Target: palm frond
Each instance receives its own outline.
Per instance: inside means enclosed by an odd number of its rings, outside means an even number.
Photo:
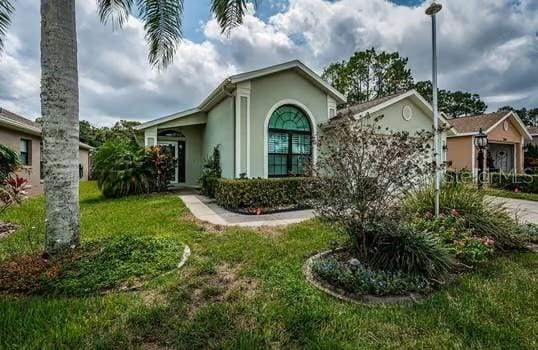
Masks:
[[[140,17],[144,23],[146,34],[145,38],[149,46],[149,60],[151,64],[160,68],[166,68],[172,61],[179,42],[182,38],[182,29],[183,0],[137,0]]]
[[[106,24],[110,22],[114,25],[119,25],[117,26],[122,27],[127,20],[132,10],[133,0],[97,0],[98,12],[101,22]]]
[[[0,53],[4,47],[4,39],[7,33],[7,30],[11,22],[11,16],[14,11],[14,7],[11,2],[11,0],[0,0]]]
[[[243,18],[246,12],[247,4],[249,2],[253,2],[255,5],[256,1],[254,0],[212,0],[212,4],[211,9],[221,28],[222,33],[229,35],[232,29],[243,23]]]

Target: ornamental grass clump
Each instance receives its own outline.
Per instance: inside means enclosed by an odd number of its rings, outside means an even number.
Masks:
[[[452,210],[457,211],[458,215],[463,218],[465,228],[469,229],[475,237],[479,238],[488,237],[495,241],[495,246],[500,249],[509,249],[521,247],[522,243],[515,234],[516,225],[514,220],[504,206],[500,203],[486,197],[484,193],[470,185],[456,182],[448,182],[441,185],[440,198],[440,212],[449,217]],[[410,193],[402,202],[402,210],[411,217],[427,217],[432,215],[432,210],[434,203],[434,191],[433,186],[425,186]]]

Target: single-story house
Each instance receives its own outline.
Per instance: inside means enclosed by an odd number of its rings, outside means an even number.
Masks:
[[[0,144],[6,145],[12,149],[19,152],[22,168],[17,175],[28,179],[31,186],[29,195],[35,195],[43,193],[43,184],[41,170],[41,128],[39,124],[33,121],[11,112],[3,108],[0,108]],[[80,176],[81,180],[88,180],[90,165],[89,153],[92,147],[80,142],[79,152],[80,162]]]
[[[451,169],[472,171],[476,176],[479,165],[477,160],[478,152],[474,144],[474,138],[481,130],[487,135],[488,145],[485,154],[485,167],[490,171],[518,172],[524,169],[524,152],[523,148],[526,141],[531,141],[532,137],[524,124],[514,111],[504,111],[481,115],[458,117],[448,120],[456,133],[448,137],[448,159]]]
[[[222,174],[223,178],[237,178],[243,176],[254,178],[282,177],[292,175],[301,175],[306,162],[316,161],[317,154],[316,145],[312,142],[322,125],[338,114],[337,106],[346,103],[346,98],[300,61],[295,60],[286,63],[232,76],[226,79],[199,105],[193,108],[144,123],[135,128],[141,141],[146,145],[166,145],[174,148],[178,161],[174,184],[195,186],[200,176],[203,164],[216,146],[220,146]],[[432,130],[432,108],[416,91],[412,90],[365,103],[348,107],[358,116],[368,114],[385,115],[382,122],[395,130],[405,130],[413,133],[420,130]]]

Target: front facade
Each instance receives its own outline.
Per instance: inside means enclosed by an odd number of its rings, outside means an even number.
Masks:
[[[19,153],[22,166],[17,175],[28,179],[30,185],[29,196],[37,195],[43,193],[43,185],[41,169],[41,130],[40,125],[30,120],[1,108],[0,109],[0,143],[5,145]],[[90,163],[89,154],[91,147],[85,144],[81,143],[79,149],[80,173],[80,177],[82,181],[88,180],[90,168]]]
[[[317,153],[315,139],[321,126],[337,115],[337,106],[346,102],[346,98],[298,60],[230,77],[215,89],[198,107],[148,122],[137,127],[140,139],[146,145],[163,145],[172,147],[178,161],[173,184],[196,186],[201,174],[203,163],[218,145],[220,151],[223,178],[266,178],[301,175],[307,163],[316,161]],[[366,113],[384,114],[383,123],[395,130],[404,130],[412,133],[422,130],[432,130],[431,106],[414,90],[367,103],[353,106],[357,119]]]
[[[487,135],[488,145],[485,150],[484,163],[484,168],[491,172],[522,172],[524,165],[524,143],[531,141],[532,137],[516,113],[509,111],[505,111],[476,116],[460,117],[448,120],[456,133],[448,138],[448,159],[451,169],[471,171],[476,176],[479,166],[478,158],[478,151],[474,144],[474,138],[481,130]]]

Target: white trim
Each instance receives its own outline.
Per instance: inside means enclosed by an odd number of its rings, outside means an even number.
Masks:
[[[241,112],[241,97],[237,94],[233,97],[235,97],[235,175],[234,177],[238,178],[241,170]]]
[[[518,175],[517,158],[516,159],[517,152],[516,143],[514,143],[513,146],[513,166],[514,174]]]
[[[149,146],[156,145],[158,142],[158,130],[155,126],[154,128],[144,130],[144,142],[145,146]],[[153,138],[154,140],[154,142],[150,144],[148,141],[149,138]]]
[[[337,104],[335,100],[328,94],[327,95],[327,106],[328,108],[327,113],[327,118],[328,120],[336,116],[337,110]],[[334,112],[334,114],[331,118],[331,110],[335,111]]]
[[[239,98],[239,119],[240,123],[242,122],[241,117],[241,98],[245,97],[247,102],[246,107],[246,153],[245,172],[247,177],[250,177],[250,107],[251,85],[251,81],[247,81],[242,83],[237,84],[237,94]],[[239,172],[237,176],[241,173],[241,161],[239,164]],[[239,137],[243,136],[242,135],[239,129]],[[240,152],[241,154],[241,147]]]
[[[287,104],[296,106],[302,109],[307,115],[310,120],[312,128],[312,155],[313,163],[316,164],[317,160],[317,148],[316,144],[317,134],[317,126],[316,121],[312,112],[305,105],[300,102],[296,100],[290,99],[283,99],[273,105],[269,110],[266,116],[264,123],[264,140],[263,138],[264,146],[264,162],[263,166],[264,172],[264,178],[268,178],[268,127],[269,121],[274,111],[280,107]]]

